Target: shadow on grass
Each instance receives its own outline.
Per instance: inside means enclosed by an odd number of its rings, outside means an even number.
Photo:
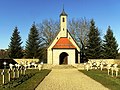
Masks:
[[[41,81],[42,82],[43,79],[49,74],[51,70],[47,70],[47,69],[39,71],[38,70],[34,70],[30,69],[32,70],[27,70],[27,71],[26,75],[23,75],[19,78],[13,80],[9,82],[4,85],[0,86],[0,90],[33,90],[37,87],[38,83],[39,85]]]

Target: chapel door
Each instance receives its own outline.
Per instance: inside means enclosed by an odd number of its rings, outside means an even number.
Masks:
[[[62,64],[68,64],[68,54],[64,52],[60,54],[59,58],[59,62],[60,66]]]

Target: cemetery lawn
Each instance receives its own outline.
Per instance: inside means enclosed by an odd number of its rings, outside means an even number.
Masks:
[[[110,75],[107,75],[107,70],[99,71],[101,70],[93,70],[87,71],[85,70],[81,70],[79,71],[85,74],[91,78],[95,80],[103,85],[111,90],[120,90],[120,75],[117,76],[119,77],[115,77],[115,74],[113,78],[110,73]]]
[[[1,80],[2,76],[0,74],[0,90],[36,90],[34,89],[38,86],[37,85],[41,84],[39,83],[42,82],[43,79],[49,74],[51,70],[47,70],[47,69],[39,71],[38,69],[27,69],[26,74],[27,75],[20,75],[20,78],[14,79],[16,80],[11,80],[9,83],[10,84],[2,85],[2,78]],[[8,83],[8,82],[6,78],[6,83]],[[3,88],[6,87],[8,88]],[[1,73],[1,69],[0,71]]]

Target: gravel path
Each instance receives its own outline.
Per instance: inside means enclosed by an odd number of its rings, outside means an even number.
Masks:
[[[53,69],[50,73],[38,86],[35,90],[108,90],[108,89],[104,87],[104,86],[92,79],[80,72],[76,69]]]

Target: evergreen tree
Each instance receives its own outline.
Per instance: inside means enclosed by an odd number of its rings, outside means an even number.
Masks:
[[[19,36],[20,32],[18,32],[18,28],[16,26],[12,35],[10,44],[9,45],[9,57],[12,58],[22,58],[23,56],[21,44],[22,44],[20,34]]]
[[[40,40],[38,31],[35,25],[36,24],[33,24],[31,30],[30,28],[30,32],[28,36],[28,40],[26,42],[26,50],[25,48],[26,54],[26,58],[39,58],[40,54]]]
[[[118,54],[118,45],[116,40],[114,36],[113,37],[113,33],[109,25],[106,35],[105,34],[104,39],[103,43],[104,41],[103,46],[104,53],[102,54],[104,54],[104,58],[109,59],[115,59]]]
[[[88,39],[89,37],[88,42],[88,43],[87,47],[88,45],[87,49],[86,54],[88,58],[95,59],[101,58],[101,41],[100,34],[98,30],[99,29],[95,27],[95,23],[93,19],[92,19],[90,23],[91,23],[90,27],[90,31],[88,35]]]

